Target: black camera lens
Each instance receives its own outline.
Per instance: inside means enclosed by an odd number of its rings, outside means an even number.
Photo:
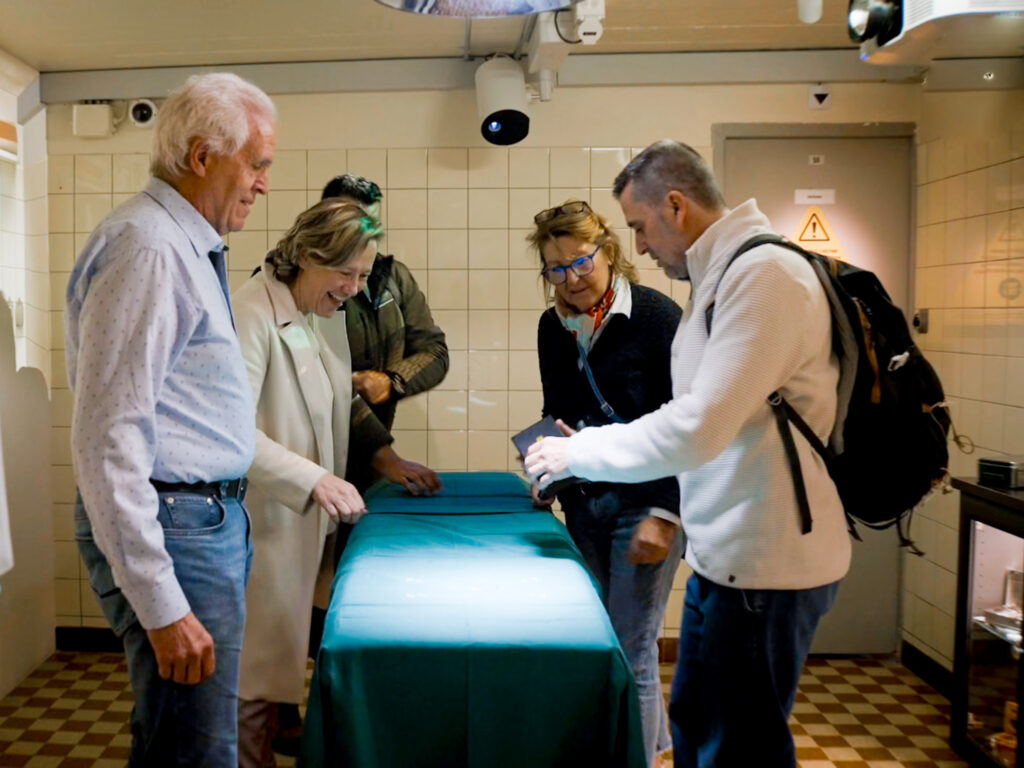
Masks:
[[[140,101],[133,104],[131,108],[131,114],[134,121],[142,123],[148,122],[153,117],[153,107],[149,103]]]
[[[481,133],[484,139],[495,145],[505,146],[517,143],[525,138],[529,131],[529,118],[525,113],[515,109],[502,109],[489,114],[481,123]]]

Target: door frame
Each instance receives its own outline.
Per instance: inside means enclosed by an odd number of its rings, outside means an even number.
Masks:
[[[716,171],[724,169],[725,151],[725,143],[726,139],[745,138],[897,138],[914,137],[916,133],[916,124],[912,122],[880,122],[876,123],[715,123],[711,127],[713,154],[713,166]],[[912,170],[916,170],[915,164],[916,158],[911,157]]]
[[[809,138],[916,138],[917,124],[912,122],[873,122],[869,123],[716,123],[711,126],[713,158],[713,170],[722,188],[723,195],[727,195],[724,176],[726,143],[727,139]],[[916,298],[917,288],[915,279],[917,244],[917,152],[913,151],[915,146],[912,140],[910,162],[910,234],[907,282],[908,289],[907,304],[908,312],[913,313],[917,308]]]
[[[916,124],[911,122],[892,122],[888,123],[721,123],[712,125],[713,170],[724,195],[728,194],[724,176],[727,139],[734,139],[906,138],[910,140],[909,176],[910,234],[908,246],[910,250],[907,266],[908,310],[912,313],[916,307],[916,286],[914,278],[916,273],[917,215],[917,153],[915,149]],[[896,622],[894,644],[898,652],[901,646],[905,614],[903,583],[906,578],[904,560],[901,555],[896,562],[899,582],[896,586]]]

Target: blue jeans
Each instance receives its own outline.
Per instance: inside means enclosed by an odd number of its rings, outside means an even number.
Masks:
[[[805,590],[765,590],[739,589],[717,585],[694,572],[687,583],[677,671],[673,682],[670,709],[676,768],[794,768],[796,764],[794,745],[788,722],[801,672],[820,618],[831,608],[840,582]]]
[[[614,629],[633,671],[637,686],[645,750],[649,766],[653,764],[654,756],[671,746],[659,672],[657,642],[675,572],[680,562],[683,544],[681,530],[664,562],[650,565],[631,565],[626,557],[632,535],[638,523],[648,515],[648,508],[621,510],[615,494],[606,494],[587,499],[584,505],[566,513],[567,528],[600,586],[603,600]]]
[[[164,530],[165,546],[173,561],[175,574],[195,615],[214,639],[216,670],[213,677],[194,687],[161,679],[153,649],[129,602],[115,584],[109,564],[94,542],[91,526],[80,498],[75,509],[75,537],[106,618],[124,643],[134,701],[131,719],[132,745],[129,765],[138,768],[201,766],[212,768],[237,768],[237,699],[239,668],[245,613],[245,590],[252,554],[248,515],[241,501],[174,492],[160,495],[158,518]]]

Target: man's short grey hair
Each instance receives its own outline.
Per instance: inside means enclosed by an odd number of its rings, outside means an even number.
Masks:
[[[229,156],[238,152],[249,140],[254,118],[273,123],[277,117],[273,102],[260,88],[232,73],[212,73],[191,76],[183,85],[171,93],[159,111],[156,123],[151,161],[151,174],[166,180],[174,180],[183,176],[189,168],[188,153],[194,139],[201,138],[206,141],[210,151],[216,155]]]
[[[708,164],[693,148],[683,143],[671,140],[662,140],[649,146],[629,162],[616,178],[613,187],[613,194],[616,199],[620,197],[626,186],[632,183],[632,199],[649,204],[660,203],[670,191],[676,190],[708,210],[717,211],[725,207],[724,198]]]

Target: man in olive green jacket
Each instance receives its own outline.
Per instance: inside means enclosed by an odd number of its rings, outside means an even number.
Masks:
[[[345,329],[351,357],[355,390],[389,431],[393,426],[398,400],[429,390],[441,382],[449,369],[449,357],[444,332],[435,324],[425,298],[407,266],[390,255],[378,254],[365,290],[345,302]],[[331,180],[324,188],[322,198],[337,197],[358,204],[374,215],[378,215],[382,193],[376,184],[358,176],[344,174]],[[354,443],[349,446],[347,479],[362,492],[377,478],[360,446]],[[330,329],[323,328],[329,344],[340,329],[340,322]]]

